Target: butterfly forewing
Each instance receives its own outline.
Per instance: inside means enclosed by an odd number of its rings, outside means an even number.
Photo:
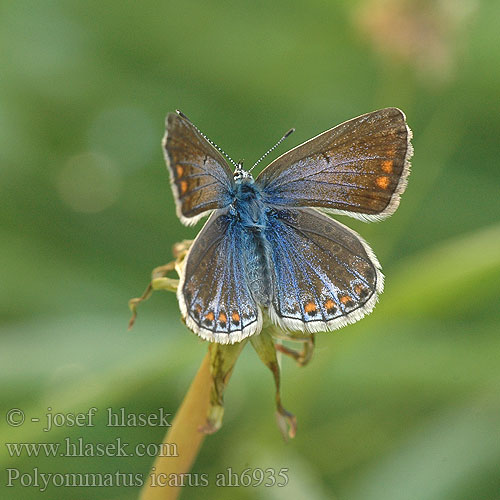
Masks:
[[[383,288],[383,279],[378,262],[368,246],[357,234],[341,224],[313,209],[285,209],[276,211],[269,219],[270,223],[266,235],[271,244],[273,281],[272,301],[269,311],[272,319],[281,327],[291,330],[319,331],[332,330],[358,320],[364,315],[370,312]]]
[[[211,210],[224,207],[231,203],[230,193],[234,184],[232,172],[222,156],[201,134],[186,118],[175,113],[170,113],[167,117],[167,131],[163,143],[166,161],[170,172],[170,176],[176,202],[178,216],[184,224],[194,224],[201,217]]]
[[[250,292],[243,257],[244,251],[243,234],[238,221],[226,215],[214,213],[207,222],[193,244],[187,258],[178,289],[178,298],[182,312],[187,324],[195,333],[208,340],[220,343],[234,343],[260,330],[262,322],[261,312]]]
[[[321,134],[284,154],[264,169],[257,179],[269,204],[280,206],[298,206],[321,207],[335,212],[369,220],[375,220],[392,214],[398,205],[400,196],[406,185],[412,148],[410,142],[411,134],[402,111],[396,108],[387,108],[355,118]]]

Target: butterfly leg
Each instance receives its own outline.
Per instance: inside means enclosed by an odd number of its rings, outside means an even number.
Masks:
[[[309,334],[299,337],[294,336],[292,339],[290,336],[281,337],[285,340],[291,340],[303,343],[302,344],[302,350],[300,351],[290,348],[280,343],[275,344],[276,350],[292,358],[296,361],[299,366],[304,366],[309,363],[312,358],[314,350],[315,344],[315,338],[314,334]]]
[[[181,260],[183,260],[187,254],[194,240],[183,240],[182,242],[178,242],[174,244],[173,249],[173,254],[177,261]]]
[[[184,259],[192,243],[192,240],[185,240],[175,244],[173,248],[173,254],[176,260],[155,268],[152,272],[152,278],[145,291],[140,297],[131,299],[129,302],[129,307],[132,313],[132,316],[129,322],[128,329],[130,330],[134,325],[137,314],[137,308],[140,303],[148,299],[154,291],[161,290],[176,292],[180,280],[166,277],[168,273],[175,270],[179,274],[180,267],[182,266]]]
[[[214,433],[221,428],[224,411],[224,407],[223,394],[233,370],[236,362],[243,348],[247,342],[247,338],[239,343],[224,345],[216,343],[210,343],[209,347],[210,361],[210,368],[212,379],[212,386],[210,390],[210,397],[209,408],[207,416],[206,424],[199,429],[199,431],[208,434]]]
[[[276,414],[278,426],[285,440],[289,437],[291,438],[295,437],[297,425],[295,416],[284,408],[281,402],[280,389],[280,369],[277,358],[275,345],[273,339],[269,330],[265,329],[259,334],[249,338],[261,360],[271,371],[275,380],[276,392],[275,399],[276,397],[277,414]]]

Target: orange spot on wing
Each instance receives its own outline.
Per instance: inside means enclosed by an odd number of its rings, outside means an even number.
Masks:
[[[210,311],[206,314],[205,319],[209,321],[213,321],[215,317],[213,312],[211,311]]]
[[[347,295],[346,295],[342,297],[341,297],[340,301],[344,304],[346,304],[352,301],[351,297]]]
[[[227,317],[225,313],[224,312],[220,312],[219,316],[219,320],[220,322],[225,323],[227,322]]]
[[[387,156],[392,158],[393,157],[394,157],[396,153],[396,149],[397,148],[393,147],[392,148],[388,150],[386,154],[387,154]]]
[[[180,188],[180,194],[182,195],[186,193],[188,189],[188,182],[186,181],[181,181],[179,186]]]
[[[359,284],[355,286],[354,290],[357,295],[359,295],[363,289],[363,287]]]
[[[393,161],[391,160],[386,160],[382,162],[382,170],[387,173],[391,173],[393,169]]]
[[[182,176],[184,172],[184,167],[181,165],[176,165],[176,169],[177,175],[178,177],[182,177]]]
[[[305,312],[309,313],[313,312],[317,310],[316,304],[313,302],[309,302],[305,304],[304,308]]]
[[[239,323],[240,319],[240,316],[238,312],[237,311],[233,311],[231,317],[233,322],[238,323]]]
[[[387,189],[390,183],[390,181],[389,177],[385,176],[379,176],[381,177],[377,177],[376,182],[377,186],[382,189]]]
[[[335,304],[333,300],[331,299],[327,299],[324,305],[327,310],[330,310],[334,308],[335,306]]]

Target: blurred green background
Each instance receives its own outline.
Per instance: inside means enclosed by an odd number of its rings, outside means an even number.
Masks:
[[[219,433],[208,437],[192,472],[209,474],[210,487],[183,490],[183,498],[232,499],[455,500],[500,498],[500,201],[500,47],[497,40],[500,3],[474,0],[325,2],[123,1],[4,0],[0,5],[0,197],[1,201],[0,254],[2,499],[135,499],[139,487],[65,488],[50,486],[43,495],[34,483],[33,473],[99,472],[148,474],[153,457],[9,457],[4,442],[61,442],[67,437],[94,442],[152,443],[161,441],[165,429],[152,427],[114,429],[105,427],[105,409],[125,407],[128,412],[175,412],[208,346],[182,325],[174,294],[157,293],[141,307],[135,329],[127,333],[128,299],[142,293],[152,268],[170,261],[172,243],[195,235],[202,225],[188,229],[178,222],[160,145],[166,112],[179,108],[234,158],[252,163],[292,125],[297,129],[281,152],[351,117],[386,106],[402,107],[414,132],[415,155],[408,188],[395,215],[380,225],[342,219],[368,239],[384,268],[387,288],[372,316],[339,332],[318,335],[315,359],[303,369],[283,359],[282,402],[298,417],[298,437],[285,445],[275,425],[272,377],[249,346],[245,349],[227,389],[225,422]],[[229,467],[238,472],[246,468],[288,468],[289,483],[285,488],[216,488],[215,476]],[[54,412],[82,412],[98,407],[95,427],[42,430],[48,407]],[[7,426],[5,415],[10,408],[22,408],[27,421],[20,427]],[[33,478],[7,488],[7,467]]]

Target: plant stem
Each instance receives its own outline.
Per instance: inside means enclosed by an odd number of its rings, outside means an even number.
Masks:
[[[212,384],[212,376],[210,370],[210,357],[207,352],[200,367],[164,439],[163,443],[177,446],[178,457],[157,457],[153,465],[152,470],[141,492],[140,500],[176,500],[180,494],[182,487],[178,486],[163,486],[171,475],[178,475],[189,472],[197,456],[206,435],[198,430],[205,425],[209,406],[209,397]],[[177,477],[177,483],[181,481],[181,477]]]

